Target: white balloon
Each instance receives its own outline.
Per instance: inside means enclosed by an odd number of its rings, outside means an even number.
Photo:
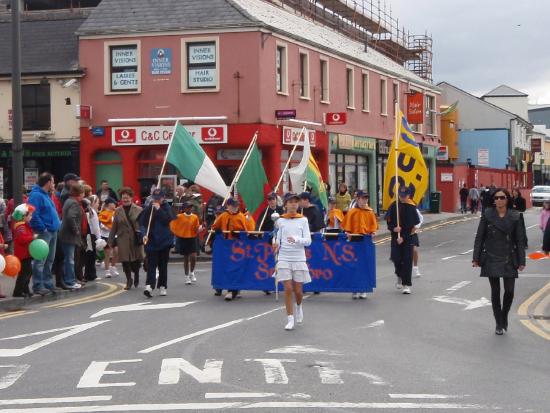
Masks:
[[[272,221],[274,221],[274,222],[278,220],[280,217],[280,215],[276,212],[274,212],[271,216]]]
[[[101,238],[96,240],[96,250],[99,251],[103,251],[107,244],[107,242]]]
[[[4,256],[0,255],[0,273],[4,271],[6,264],[6,262]]]

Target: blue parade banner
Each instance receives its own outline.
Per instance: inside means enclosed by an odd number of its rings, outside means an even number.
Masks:
[[[322,234],[313,234],[311,247],[306,248],[306,255],[312,282],[304,285],[304,291],[333,292],[372,292],[376,285],[376,275],[375,246],[370,236],[362,236],[349,242],[344,234],[324,238]],[[238,237],[232,240],[226,239],[220,234],[216,235],[213,246],[212,285],[215,289],[274,291],[274,275],[275,259],[271,245],[270,233],[258,236],[240,233]]]

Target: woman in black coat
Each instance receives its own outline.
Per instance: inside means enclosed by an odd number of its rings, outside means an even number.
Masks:
[[[481,276],[489,278],[493,311],[496,322],[496,334],[501,336],[508,327],[508,315],[513,301],[515,280],[518,276],[518,270],[522,272],[525,267],[525,243],[523,226],[521,222],[519,212],[508,208],[511,198],[509,192],[503,188],[499,188],[492,194],[493,207],[487,209],[482,215],[476,235],[472,263],[474,267],[481,267]],[[500,298],[500,278],[503,278],[504,292],[502,304]]]
[[[516,210],[520,213],[520,219],[524,229],[525,245],[526,249],[528,245],[528,241],[525,224],[523,213],[526,211],[526,201],[523,197],[519,189],[515,187],[512,192],[512,200],[511,207]]]

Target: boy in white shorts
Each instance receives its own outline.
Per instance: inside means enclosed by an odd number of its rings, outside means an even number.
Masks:
[[[311,238],[308,221],[303,215],[296,213],[299,207],[300,197],[294,193],[287,193],[284,198],[284,204],[286,212],[275,222],[276,234],[273,240],[273,250],[277,254],[276,265],[276,280],[283,282],[285,294],[285,303],[288,319],[284,330],[293,330],[295,322],[302,323],[303,319],[302,301],[303,297],[303,283],[312,282],[306,262],[305,247],[311,245]],[[294,309],[292,292],[296,299],[296,309]]]

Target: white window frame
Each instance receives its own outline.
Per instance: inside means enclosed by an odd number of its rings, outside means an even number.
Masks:
[[[428,132],[427,135],[435,137],[438,136],[437,120],[436,97],[435,95],[427,92],[424,93],[425,99],[425,106],[424,110],[426,115],[425,116],[425,123],[427,119],[427,117],[432,117],[433,123],[432,121],[433,128],[432,133],[428,134]],[[427,104],[428,97],[432,98],[433,100],[433,105],[434,105],[433,109],[429,108]],[[432,113],[431,110],[435,110]],[[427,128],[426,127],[426,132],[427,132]]]
[[[202,36],[200,37],[196,37],[182,38],[181,41],[181,84],[181,93],[215,93],[220,91],[221,75],[222,71],[221,67],[219,47],[220,49],[220,40],[218,36]],[[212,88],[189,88],[188,83],[188,58],[187,51],[189,43],[201,43],[204,42],[214,42],[216,51],[216,60],[217,80],[216,87]]]
[[[355,110],[355,84],[354,79],[355,71],[353,66],[346,65],[346,78],[345,76],[346,84],[346,108],[351,110]],[[351,77],[348,76],[351,72]]]
[[[320,98],[320,102],[324,104],[330,104],[330,74],[329,59],[325,57],[321,56],[320,59],[320,83],[321,89]],[[326,96],[322,95],[324,90],[326,92]],[[325,72],[324,67],[326,70]],[[324,97],[327,99],[322,98]]]
[[[370,75],[368,71],[363,70],[362,73],[362,111],[366,113],[370,113]]]
[[[388,95],[387,91],[388,87],[387,86],[388,82],[386,77],[380,77],[379,91],[380,93],[380,104],[381,102],[380,112],[381,116],[388,116]],[[384,87],[381,86],[384,85]]]
[[[400,86],[398,81],[393,81],[392,85],[393,101],[392,99],[393,107],[393,113],[394,111],[393,117],[395,118],[397,114],[395,110],[395,105],[396,101],[399,109],[400,107]],[[396,91],[397,93],[394,92]]]
[[[277,94],[287,96],[289,95],[288,88],[288,47],[286,43],[281,42],[277,41],[276,43],[275,64],[275,75],[277,75],[277,55],[280,48],[283,52],[281,55],[281,82],[282,90],[279,90],[277,80],[276,81],[276,87],[275,89]]]
[[[299,49],[299,67],[300,75],[299,73],[300,81],[300,99],[305,100],[310,100],[310,75],[309,52],[303,49]],[[302,67],[302,62],[305,61],[305,68]],[[304,75],[304,79],[302,79],[302,74]]]
[[[141,74],[142,67],[141,56],[141,40],[123,40],[121,41],[104,41],[104,95],[113,95],[136,94],[141,94],[142,77]],[[136,46],[137,56],[137,74],[138,86],[137,90],[126,90],[116,91],[111,90],[112,81],[111,64],[111,47],[115,47],[118,46]]]

